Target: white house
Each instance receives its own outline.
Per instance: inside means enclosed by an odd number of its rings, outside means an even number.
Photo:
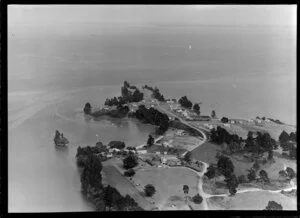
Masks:
[[[140,154],[146,154],[147,152],[147,150],[137,150],[137,153]]]
[[[114,156],[111,154],[107,154],[106,157],[108,158],[112,158]]]
[[[156,155],[160,155],[162,153],[158,152],[155,152]]]
[[[255,123],[261,123],[263,122],[259,119],[254,120],[257,122]]]
[[[231,125],[232,124],[235,124],[235,121],[234,120],[230,120]]]
[[[226,127],[230,128],[230,124],[226,123],[225,122],[224,127]]]

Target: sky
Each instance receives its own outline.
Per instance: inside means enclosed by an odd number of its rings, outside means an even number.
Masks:
[[[296,26],[296,5],[217,5],[70,5],[10,5],[8,8],[8,25],[38,26],[45,25],[50,25],[63,26],[72,23],[88,23],[124,25],[124,24],[133,25],[180,25],[184,24],[197,25],[292,25]]]

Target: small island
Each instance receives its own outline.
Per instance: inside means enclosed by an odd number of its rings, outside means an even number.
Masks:
[[[54,140],[55,146],[58,148],[64,148],[68,147],[66,146],[69,142],[67,138],[64,137],[63,133],[61,133],[57,130],[56,129]]]

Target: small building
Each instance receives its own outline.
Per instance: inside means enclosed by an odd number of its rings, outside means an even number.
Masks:
[[[137,150],[137,153],[140,154],[146,154],[147,152],[147,150]]]
[[[108,158],[112,158],[114,156],[111,154],[107,154],[106,157]]]
[[[184,130],[177,130],[175,133],[175,135],[180,136],[182,136],[184,132]]]
[[[248,122],[254,122],[254,120],[252,119],[248,119]]]
[[[230,120],[230,124],[235,124],[235,120]]]
[[[162,153],[158,152],[155,152],[156,155],[160,155]]]
[[[226,123],[222,125],[224,125],[224,127],[230,128],[230,124]]]

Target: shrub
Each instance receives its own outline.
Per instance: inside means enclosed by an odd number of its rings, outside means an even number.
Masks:
[[[154,186],[150,184],[149,184],[147,185],[146,185],[144,189],[145,193],[146,196],[149,197],[153,196],[155,194],[156,190]]]
[[[202,196],[198,194],[196,195],[192,198],[192,199],[195,204],[201,204],[203,200]]]
[[[136,156],[132,155],[130,155],[126,157],[123,161],[123,165],[125,169],[129,169],[133,168],[138,165],[138,161]]]
[[[130,169],[124,172],[124,176],[129,177],[131,177],[135,175],[135,171],[132,169]]]

